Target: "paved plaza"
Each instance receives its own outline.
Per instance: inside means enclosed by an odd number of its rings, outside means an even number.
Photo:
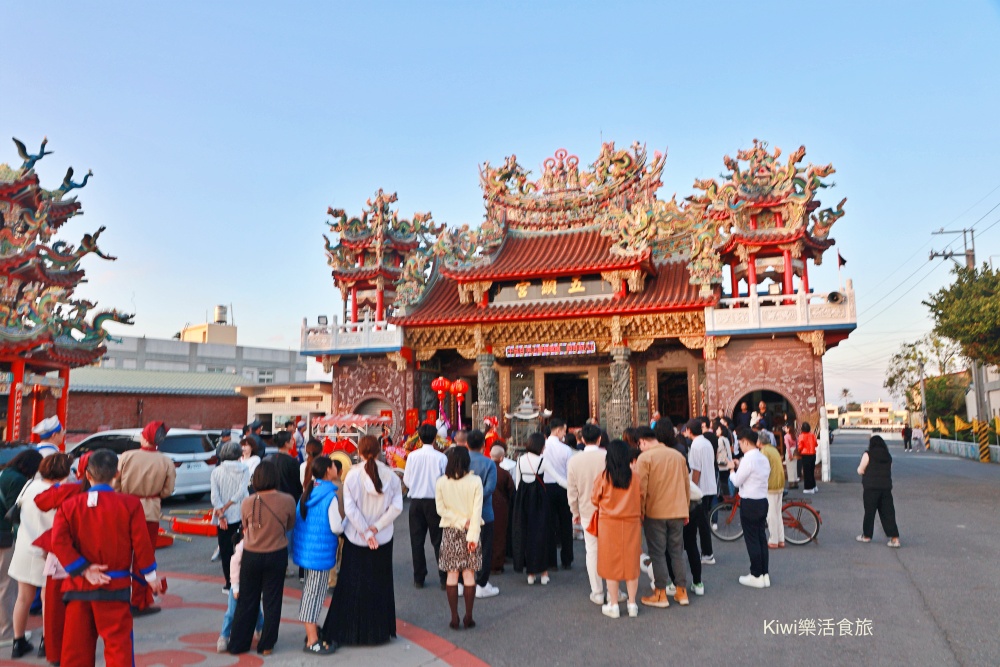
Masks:
[[[218,564],[208,562],[214,543],[202,537],[157,553],[170,587],[161,614],[135,622],[137,665],[144,667],[190,665],[309,665],[317,663],[363,665],[629,665],[761,663],[815,665],[995,665],[1000,663],[1000,636],[997,629],[997,582],[994,563],[1000,548],[1000,520],[994,510],[1000,467],[929,453],[903,454],[898,441],[889,441],[894,458],[895,496],[903,549],[888,549],[878,527],[872,544],[857,544],[862,509],[860,484],[854,470],[867,437],[861,434],[838,434],[832,449],[834,478],[812,500],[824,519],[818,544],[771,551],[772,588],[760,591],[739,586],[736,579],[749,568],[743,542],[715,543],[717,565],[704,567],[705,597],[693,597],[690,607],[661,610],[642,607],[638,619],[607,620],[588,599],[582,543],[578,543],[574,569],[553,573],[551,585],[529,587],[522,576],[508,572],[492,579],[502,592],[499,597],[476,602],[477,629],[456,632],[448,629],[445,595],[436,588],[413,589],[405,513],[396,523],[395,578],[399,639],[377,649],[343,649],[330,659],[305,656],[300,650],[304,633],[297,621],[298,582],[289,578],[280,637],[275,653],[265,660],[253,654],[239,658],[215,655],[214,645],[225,604]],[[0,660],[0,665],[42,664],[41,659]]]

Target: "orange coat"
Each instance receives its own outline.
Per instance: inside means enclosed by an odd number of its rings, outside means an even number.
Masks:
[[[602,472],[595,481],[591,500],[599,512],[597,573],[601,578],[614,581],[627,581],[639,578],[641,547],[641,510],[640,479],[633,473],[629,489],[615,488]]]

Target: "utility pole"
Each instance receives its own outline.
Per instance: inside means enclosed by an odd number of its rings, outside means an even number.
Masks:
[[[931,234],[937,235],[962,233],[964,250],[962,253],[957,253],[953,251],[936,252],[932,250],[929,257],[930,261],[936,258],[952,259],[959,254],[964,254],[967,268],[974,271],[976,267],[974,229],[948,230],[941,229]],[[977,360],[971,360],[972,366],[971,370],[974,388],[977,418],[981,420],[989,420],[990,412],[986,402],[985,379],[982,366]]]
[[[921,358],[918,362],[920,373],[921,410],[922,416],[921,424],[920,425],[921,429],[928,427],[928,419],[926,403],[925,363]]]

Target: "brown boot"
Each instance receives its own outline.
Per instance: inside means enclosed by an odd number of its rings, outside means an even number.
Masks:
[[[668,597],[666,593],[665,589],[655,589],[653,594],[649,596],[641,598],[640,602],[644,605],[659,608],[666,608],[670,606]]]
[[[689,600],[687,590],[684,588],[677,588],[674,598],[677,603],[682,606],[686,606],[689,605]]]
[[[459,629],[458,608],[457,610],[458,600],[458,592],[457,585],[446,585],[446,592],[451,614],[451,620],[449,624],[451,628],[456,630]]]
[[[465,602],[465,615],[463,620],[463,624],[466,629],[474,628],[476,624],[472,617],[472,612],[475,600],[476,586],[474,582],[472,585],[465,585],[463,593]]]

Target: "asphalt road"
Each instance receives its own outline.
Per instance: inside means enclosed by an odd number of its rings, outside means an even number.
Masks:
[[[824,519],[817,544],[771,551],[771,589],[753,590],[739,585],[737,577],[748,572],[749,563],[742,541],[715,544],[716,566],[704,566],[705,597],[692,597],[691,606],[661,610],[641,607],[639,618],[606,619],[589,599],[582,542],[577,542],[574,569],[553,573],[550,585],[529,587],[523,577],[510,571],[491,580],[502,590],[497,598],[477,601],[475,631],[450,631],[445,594],[433,586],[418,591],[412,587],[406,512],[398,519],[394,549],[397,616],[442,636],[493,665],[713,665],[752,664],[843,665],[1000,665],[1000,631],[998,618],[1000,585],[994,564],[1000,549],[1000,518],[995,510],[1000,467],[929,453],[904,454],[898,441],[889,443],[894,459],[894,493],[903,549],[888,549],[877,520],[875,538],[871,544],[857,544],[862,515],[861,486],[855,470],[867,437],[841,433],[832,448],[833,477],[811,500]],[[219,575],[219,564],[208,562],[215,541],[198,537],[157,554],[163,569]],[[799,633],[800,621],[815,621],[820,628],[828,618],[833,637]],[[203,502],[169,504],[166,510],[205,506]],[[857,637],[858,621],[871,634]],[[639,590],[648,590],[648,579],[642,577]],[[780,625],[794,633],[780,636]]]

